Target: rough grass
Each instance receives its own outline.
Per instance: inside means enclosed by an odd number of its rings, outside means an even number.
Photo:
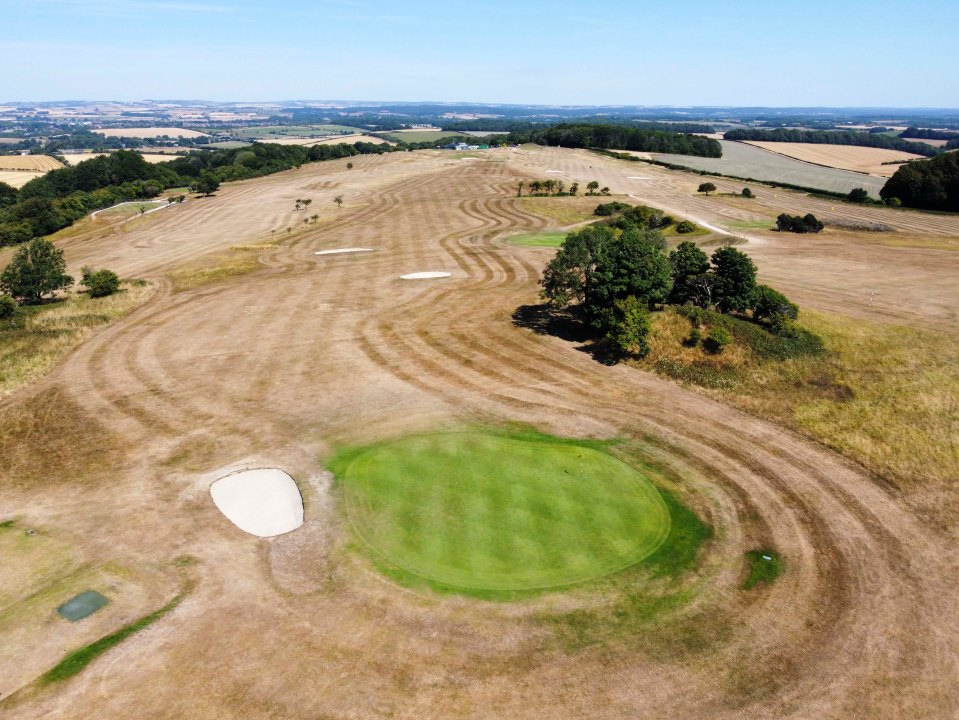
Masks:
[[[0,321],[0,398],[8,394],[48,372],[69,352],[79,345],[99,327],[125,315],[146,301],[154,293],[154,287],[144,283],[124,283],[121,292],[102,298],[93,298],[81,293],[67,295],[64,300],[37,306],[19,308],[13,319]]]
[[[533,197],[523,196],[520,200],[524,209],[533,214],[552,220],[555,225],[563,227],[580,223],[598,220],[594,213],[597,205],[604,202],[610,202],[617,197],[586,197],[582,196],[566,197]],[[581,182],[581,190],[585,184]]]
[[[822,340],[823,350],[818,352],[812,338],[788,343],[764,337],[760,328],[732,320],[734,343],[717,356],[684,344],[690,335],[690,322],[673,309],[652,316],[651,354],[639,364],[673,378],[709,389],[722,399],[759,416],[770,417],[798,429],[864,465],[869,471],[903,488],[927,485],[943,486],[959,476],[959,344],[954,335],[807,310],[802,311],[801,326]],[[702,336],[708,335],[708,326],[702,327]]]
[[[65,680],[79,673],[91,662],[101,655],[133,635],[149,626],[176,608],[185,597],[185,593],[181,593],[163,607],[88,645],[70,653],[59,663],[41,677],[38,683],[45,685]]]
[[[277,243],[260,243],[230,247],[229,251],[206,258],[202,265],[193,265],[173,271],[169,276],[173,283],[173,289],[177,292],[224,280],[252,272],[259,267],[258,254],[263,251],[276,248]]]
[[[467,432],[412,437],[364,448],[341,451],[329,464],[343,487],[350,519],[358,536],[374,551],[380,561],[435,585],[485,597],[492,593],[536,590],[572,584],[618,572],[648,557],[668,538],[670,529],[670,508],[642,472],[594,446],[540,436]]]

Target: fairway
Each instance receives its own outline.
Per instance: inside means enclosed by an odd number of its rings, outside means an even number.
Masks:
[[[670,530],[669,512],[659,492],[638,470],[595,448],[541,436],[517,437],[471,432],[418,436],[341,453],[330,466],[344,487],[348,515],[358,535],[383,559],[403,570],[442,586],[471,591],[522,591],[563,586],[614,573],[645,559],[661,545]]]
[[[507,238],[508,243],[515,245],[530,247],[546,247],[553,248],[560,247],[567,236],[567,232],[542,232],[544,233],[514,235]]]

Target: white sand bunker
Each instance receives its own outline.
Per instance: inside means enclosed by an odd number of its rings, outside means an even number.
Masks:
[[[401,275],[401,279],[408,280],[443,278],[450,277],[451,273],[447,272],[431,271],[424,272],[418,272]]]
[[[330,255],[350,253],[355,253],[372,252],[374,248],[358,247],[352,247],[350,248],[343,248],[318,251],[313,254],[318,255]]]
[[[302,498],[295,481],[286,473],[278,469],[255,469],[233,473],[214,482],[210,488],[212,498],[219,510],[232,522],[245,532],[261,537],[270,537],[287,533],[303,525],[304,514]]]

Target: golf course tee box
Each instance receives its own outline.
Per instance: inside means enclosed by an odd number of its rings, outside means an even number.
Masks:
[[[598,448],[546,436],[511,436],[480,432],[467,432],[417,436],[352,450],[334,458],[331,466],[345,490],[345,501],[351,524],[364,543],[382,560],[431,583],[468,590],[519,591],[561,587],[614,573],[642,561],[660,546],[670,531],[670,515],[661,494],[640,471]]]

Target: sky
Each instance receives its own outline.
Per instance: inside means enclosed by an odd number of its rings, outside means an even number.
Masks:
[[[184,99],[231,101],[334,100],[481,102],[516,104],[897,107],[959,107],[959,2],[867,0],[762,0],[602,0],[595,2],[560,0],[475,0],[461,4],[403,0],[0,0],[0,101]]]

